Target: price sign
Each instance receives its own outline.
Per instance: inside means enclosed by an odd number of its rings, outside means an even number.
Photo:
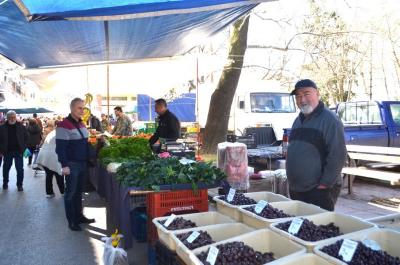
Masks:
[[[214,246],[211,246],[208,253],[206,261],[210,263],[212,265],[214,265],[216,261],[219,251],[219,249]]]
[[[381,247],[377,241],[376,243],[376,241],[369,239],[366,238],[362,240],[362,242],[365,246],[370,248],[371,249],[375,251],[381,251]]]
[[[350,262],[352,259],[358,244],[357,242],[352,240],[346,239],[344,239],[339,251],[338,255],[343,257],[341,258],[346,262]]]
[[[227,201],[230,202],[232,201],[236,192],[236,190],[231,188],[230,189],[227,197]]]
[[[258,214],[260,214],[264,208],[268,205],[268,202],[264,201],[265,200],[260,200],[255,207],[255,212]]]
[[[185,240],[189,243],[192,243],[200,234],[198,231],[193,231],[192,234]]]
[[[166,221],[165,220],[164,226],[167,227],[172,223],[176,216],[177,215],[171,214]]]
[[[289,225],[288,232],[291,234],[297,234],[300,229],[303,222],[303,219],[298,218],[294,218],[291,222],[290,227]]]

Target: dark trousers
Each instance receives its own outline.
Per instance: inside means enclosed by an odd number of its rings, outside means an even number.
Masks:
[[[49,195],[54,194],[52,179],[53,181],[53,176],[55,176],[58,187],[61,194],[64,194],[64,188],[65,190],[64,183],[64,177],[55,172],[51,170],[46,167],[43,167],[45,171],[46,177],[46,194]]]
[[[82,163],[72,162],[68,164],[70,171],[70,175],[66,175],[65,178],[66,187],[65,188],[64,199],[66,215],[67,219],[70,224],[78,224],[83,215],[82,198],[82,190],[85,180],[86,174],[86,170],[87,166],[85,162]]]
[[[341,185],[334,185],[333,187],[326,189],[319,189],[315,188],[309,191],[305,192],[300,192],[290,191],[290,195],[291,199],[295,200],[299,200],[304,202],[313,204],[318,206],[329,211],[334,211],[334,207],[335,205],[341,189]]]
[[[9,180],[9,172],[11,168],[13,159],[14,161],[17,174],[17,186],[22,188],[24,175],[23,162],[23,154],[20,153],[16,151],[15,152],[11,152],[4,154],[3,161],[4,159],[3,170],[3,184],[8,184]]]
[[[32,160],[35,155],[37,156],[37,154],[35,154],[36,148],[37,147],[28,147],[29,150],[31,154],[32,155],[28,157],[28,165],[31,165],[32,164]]]

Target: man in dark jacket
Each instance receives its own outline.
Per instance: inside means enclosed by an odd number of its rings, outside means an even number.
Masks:
[[[17,122],[16,113],[15,111],[9,110],[6,115],[7,119],[6,123],[0,126],[0,153],[3,157],[4,161],[3,168],[3,188],[4,190],[8,189],[9,176],[9,172],[12,165],[12,161],[14,160],[17,173],[17,185],[18,191],[23,191],[23,180],[24,176],[23,161],[23,153],[26,148],[26,143],[28,139],[28,134],[26,128],[19,122]]]
[[[163,138],[167,140],[173,141],[177,140],[180,136],[180,122],[174,114],[168,110],[166,101],[163,99],[159,99],[155,101],[155,111],[158,115],[158,126],[155,133],[153,135],[149,140],[150,145],[152,146],[156,143],[159,138]]]
[[[102,125],[100,121],[97,117],[92,114],[90,114],[89,120],[88,122],[89,128],[94,129],[98,132],[104,132],[103,127],[102,129]]]
[[[289,144],[287,152],[286,168],[291,198],[314,204],[330,211],[334,211],[334,206],[339,195],[342,183],[341,171],[345,161],[346,151],[343,124],[334,113],[325,107],[320,98],[316,84],[312,80],[306,79],[297,82],[291,95],[295,95],[296,103],[301,112],[294,122],[292,128],[289,138]]]

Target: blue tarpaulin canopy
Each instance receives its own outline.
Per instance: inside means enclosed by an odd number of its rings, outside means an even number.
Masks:
[[[168,109],[177,116],[178,120],[182,122],[195,122],[196,120],[195,108],[196,104],[196,93],[184,93],[177,98],[172,100],[168,104]],[[158,114],[154,111],[155,99],[147,95],[142,94],[138,94],[137,100],[138,104],[137,106],[138,118],[139,121],[154,121]]]
[[[104,62],[118,62],[131,61],[149,58],[160,58],[183,54],[187,52],[206,38],[220,31],[253,8],[260,2],[264,2],[269,0],[115,0],[111,1],[107,0],[88,1],[84,0],[65,1],[61,0],[7,0],[1,2],[0,9],[0,53],[14,62],[27,68],[51,67],[65,65],[86,64]]]

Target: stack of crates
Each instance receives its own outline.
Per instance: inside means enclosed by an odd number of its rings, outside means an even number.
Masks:
[[[196,191],[190,190],[185,190],[171,191],[151,193],[147,195],[147,205],[148,227],[148,242],[153,243],[158,239],[157,230],[152,221],[153,218],[167,216],[171,214],[181,214],[201,212],[208,212],[208,189],[200,189]]]
[[[200,189],[196,191],[190,190],[167,191],[163,192],[149,193],[146,198],[147,204],[147,241],[149,245],[149,249],[154,250],[156,255],[156,265],[171,265],[178,264],[176,260],[176,253],[170,250],[158,241],[157,229],[152,222],[152,218],[167,216],[171,214],[181,214],[201,212],[208,212],[208,189]]]

